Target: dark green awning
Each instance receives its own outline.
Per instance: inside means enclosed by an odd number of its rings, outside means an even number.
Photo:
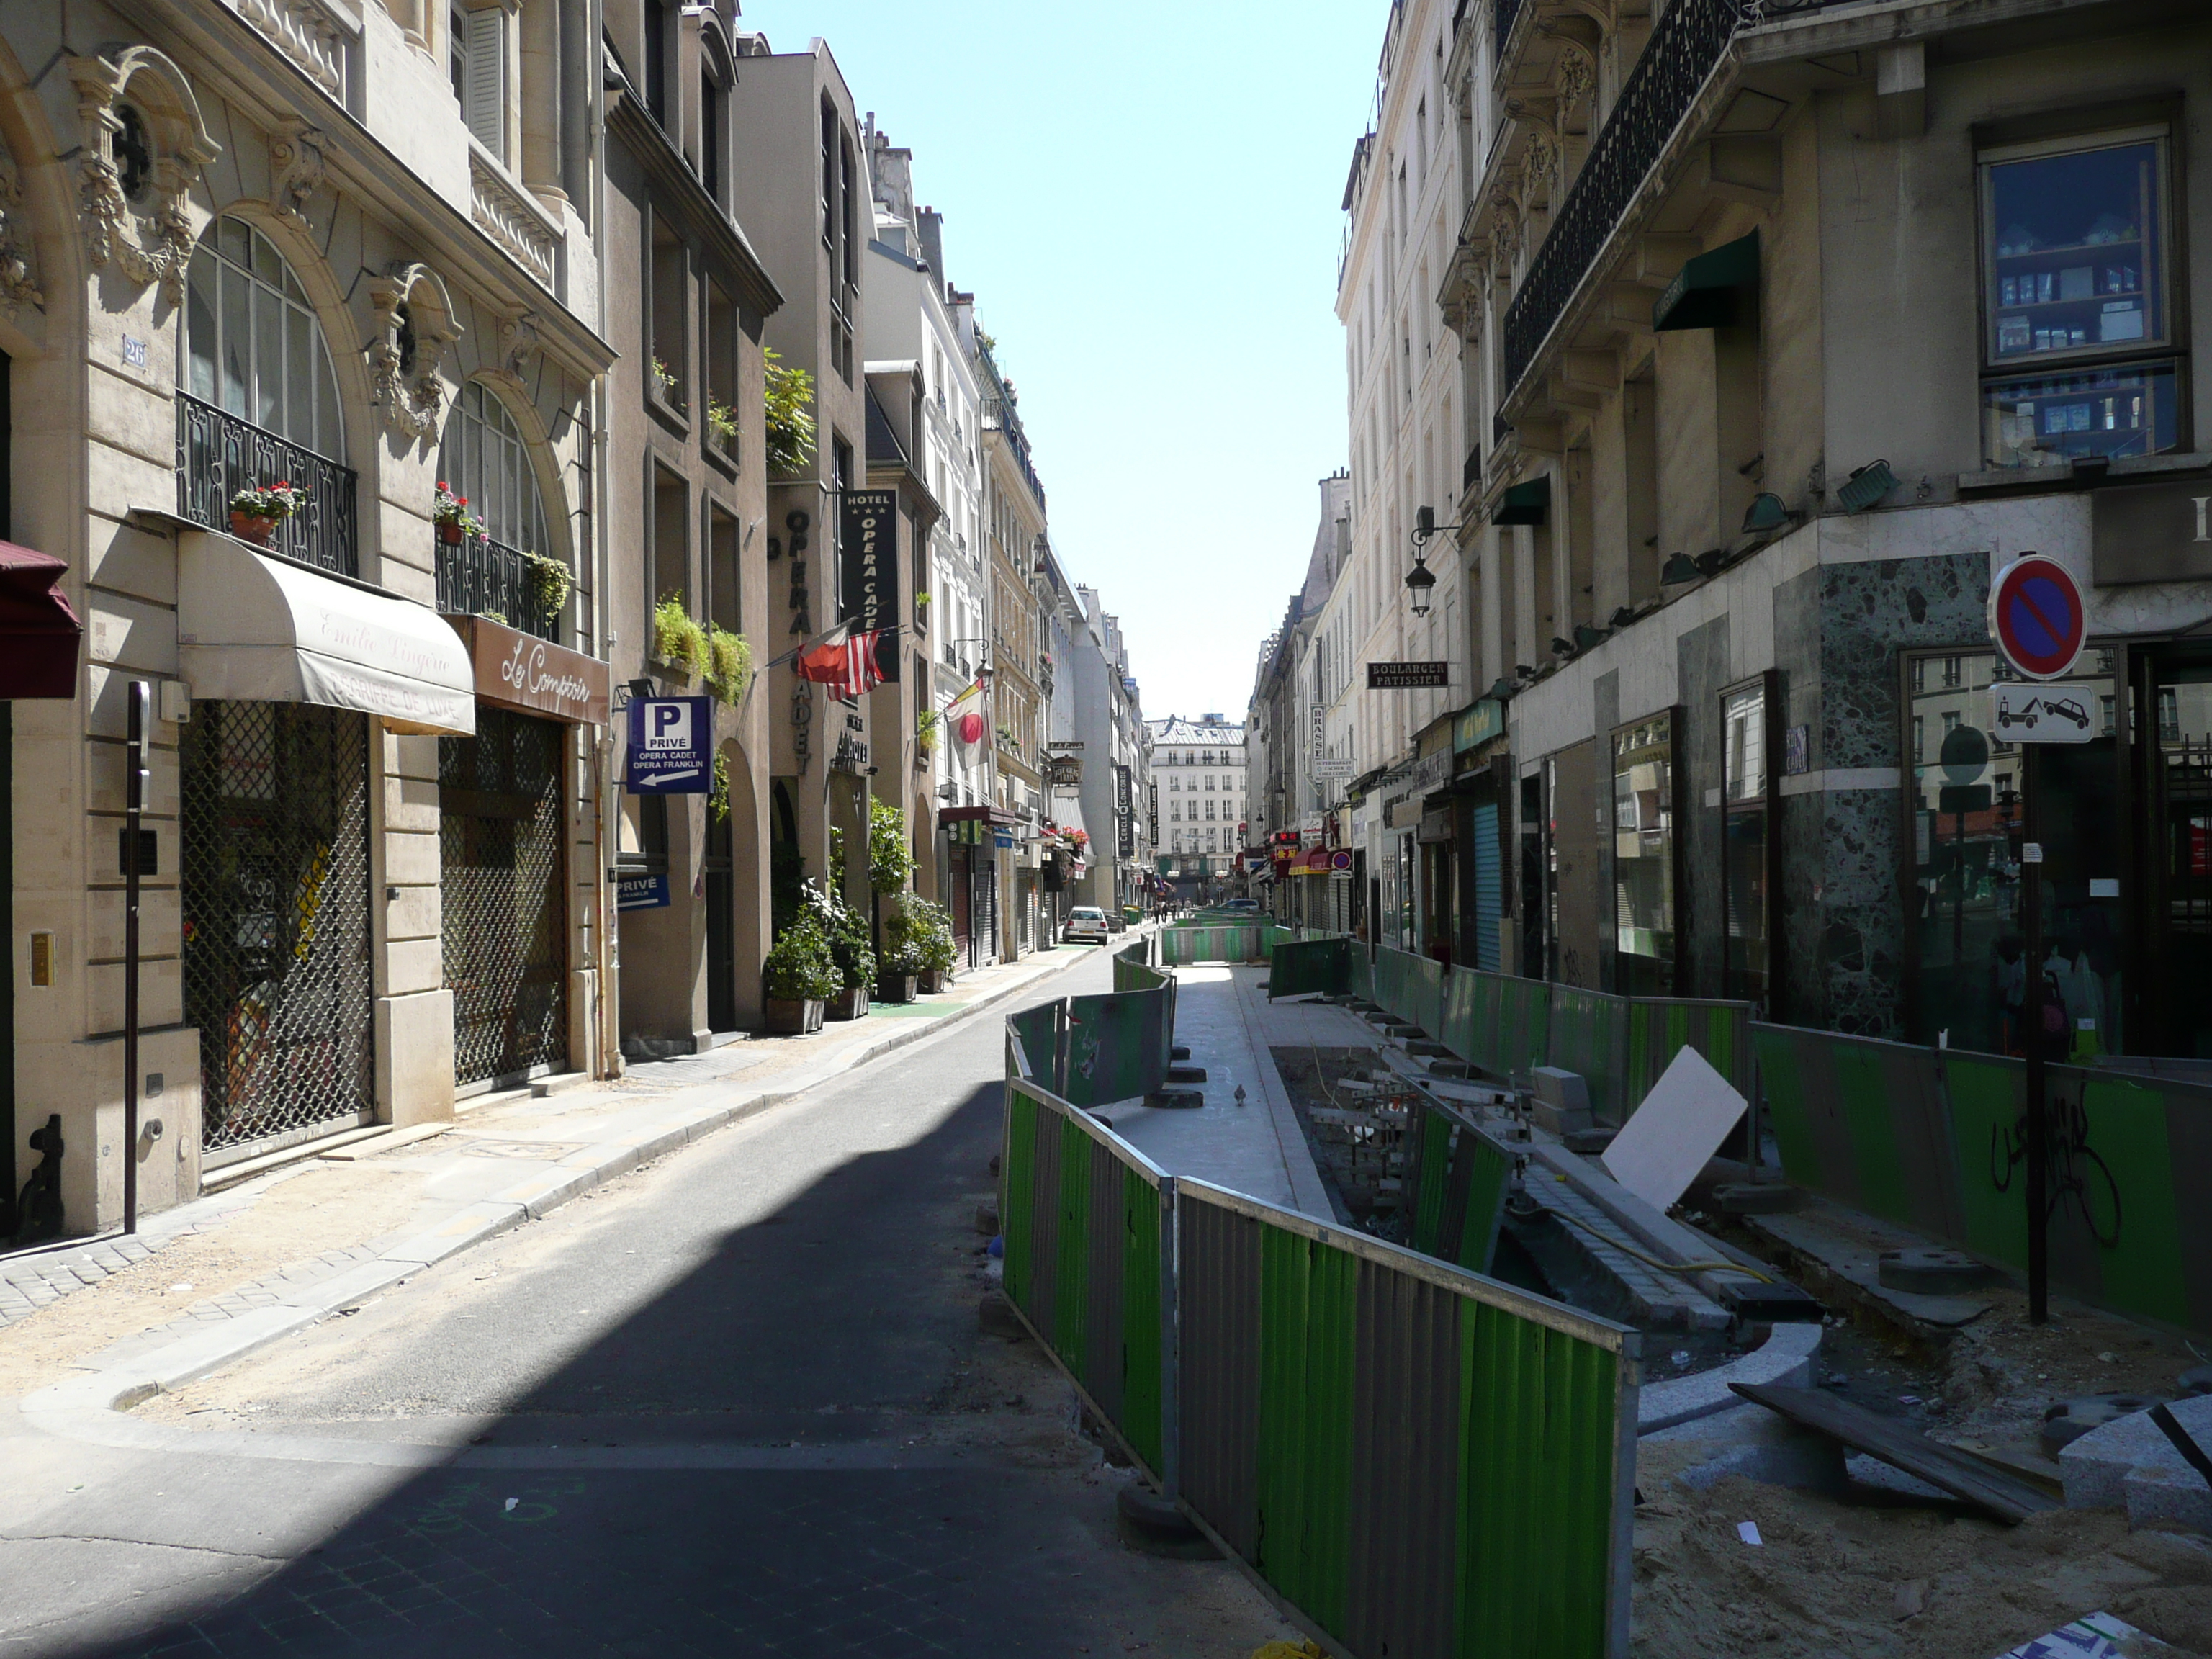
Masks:
[[[1759,277],[1759,234],[1755,230],[1746,236],[1689,259],[1654,307],[1653,326],[1656,331],[1703,329],[1733,325],[1746,313],[1740,309],[1741,297],[1755,293]]]
[[[1493,512],[1491,521],[1494,526],[1542,526],[1546,521],[1551,495],[1550,477],[1547,473],[1534,480],[1508,487],[1498,507]]]

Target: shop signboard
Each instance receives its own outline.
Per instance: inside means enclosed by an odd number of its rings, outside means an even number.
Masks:
[[[1449,689],[1450,667],[1448,660],[1395,662],[1370,661],[1366,665],[1366,685],[1369,690],[1419,690]]]
[[[608,663],[481,617],[452,616],[447,618],[468,647],[474,673],[476,695],[480,701],[575,724],[604,725],[609,720],[611,704],[611,673]]]
[[[2100,586],[2194,580],[2212,576],[2212,487],[2193,481],[2099,489],[2091,493],[2093,581]]]
[[[659,698],[634,698],[629,706],[629,791],[635,794],[706,794],[711,793],[713,719],[711,701],[707,696]]]
[[[1310,763],[1310,772],[1314,780],[1326,781],[1345,781],[1355,775],[1355,762],[1348,758],[1316,758]]]

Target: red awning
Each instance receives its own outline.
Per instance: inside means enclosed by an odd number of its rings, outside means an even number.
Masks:
[[[9,543],[0,542],[0,699],[70,699],[76,694],[82,624],[64,597],[52,588],[68,568],[61,559]]]

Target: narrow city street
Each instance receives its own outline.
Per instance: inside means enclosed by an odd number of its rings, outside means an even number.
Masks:
[[[0,1496],[0,1653],[13,1655],[1240,1655],[1289,1631],[1227,1563],[1155,1559],[1125,1548],[1114,1533],[1113,1492],[1126,1478],[1079,1430],[1073,1391],[1033,1345],[981,1334],[975,1314],[989,1261],[974,1223],[999,1139],[1002,1026],[994,1009],[622,1178],[228,1370],[66,1438],[27,1425],[8,1402]],[[1056,995],[1109,988],[1104,951],[1050,982]]]

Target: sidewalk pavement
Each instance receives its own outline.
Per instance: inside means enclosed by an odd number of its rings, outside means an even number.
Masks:
[[[1176,968],[1176,1042],[1189,1048],[1189,1065],[1205,1069],[1201,1109],[1157,1109],[1135,1102],[1116,1103],[1097,1114],[1168,1173],[1191,1176],[1324,1220],[1338,1220],[1269,1048],[1276,1043],[1372,1046],[1372,1030],[1340,1008],[1301,1004],[1270,1006],[1260,987],[1268,970],[1256,966],[1195,965]]]
[[[138,1235],[70,1241],[0,1259],[0,1328],[164,1254],[217,1261],[258,1274],[221,1287],[203,1281],[211,1294],[89,1356],[66,1358],[82,1374],[45,1394],[52,1405],[106,1407],[204,1375],[264,1344],[362,1303],[387,1285],[728,1124],[746,1119],[879,1056],[1034,989],[1095,955],[1098,946],[1063,946],[962,975],[951,993],[798,1038],[746,1038],[703,1054],[639,1064],[620,1079],[568,1087],[539,1097],[520,1091],[466,1108],[455,1121],[356,1140],[146,1219]],[[275,1188],[313,1177],[306,1221],[328,1215],[332,1236],[312,1235],[320,1252],[301,1260],[254,1255],[252,1212]],[[94,1340],[125,1307],[89,1322]],[[163,1293],[146,1286],[131,1303]],[[166,1289],[191,1293],[189,1281]]]

